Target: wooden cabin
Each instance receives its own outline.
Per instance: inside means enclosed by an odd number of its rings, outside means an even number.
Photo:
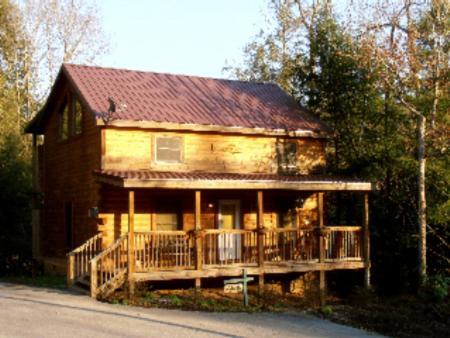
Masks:
[[[179,279],[192,279],[198,288],[203,278],[241,275],[243,267],[263,285],[265,274],[319,271],[323,287],[325,271],[340,269],[365,269],[366,283],[369,283],[368,193],[372,188],[372,183],[326,177],[324,146],[331,133],[329,129],[299,105],[277,85],[64,64],[61,69],[45,105],[25,131],[33,135],[33,156],[35,201],[33,212],[33,254],[36,259],[44,262],[67,259],[67,276],[70,286],[89,275],[92,297],[103,296],[127,282],[132,291],[134,282]],[[355,191],[364,201],[364,216],[358,226],[327,226],[324,216],[324,194],[337,191]]]

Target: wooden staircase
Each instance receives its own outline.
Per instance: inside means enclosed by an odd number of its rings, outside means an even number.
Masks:
[[[125,235],[116,240],[113,244],[104,250],[102,250],[102,236],[99,234],[90,239],[80,246],[67,254],[67,281],[68,287],[89,294],[94,298],[102,298],[106,297],[119,288],[123,287],[126,280],[127,265],[128,259],[128,235]]]

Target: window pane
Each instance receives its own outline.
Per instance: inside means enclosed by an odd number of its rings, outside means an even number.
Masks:
[[[182,157],[181,148],[181,137],[156,137],[156,160],[164,162],[181,162],[181,155]]]
[[[82,131],[82,108],[80,104],[77,100],[75,100],[74,109],[74,134],[76,135],[81,133]]]
[[[69,111],[67,103],[64,103],[64,106],[60,114],[60,124],[59,128],[60,132],[60,138],[63,140],[67,139],[69,135]]]

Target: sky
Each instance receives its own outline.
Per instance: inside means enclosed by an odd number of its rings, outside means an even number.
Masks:
[[[235,65],[242,60],[244,46],[264,27],[267,10],[267,1],[261,0],[117,0],[104,0],[99,3],[104,29],[109,37],[111,44],[110,53],[101,60],[100,65],[104,66],[140,70],[221,78],[226,77],[222,70],[226,63]]]

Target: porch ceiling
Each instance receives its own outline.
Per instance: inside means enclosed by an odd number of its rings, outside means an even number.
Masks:
[[[358,181],[331,177],[264,174],[213,173],[197,172],[164,172],[147,170],[129,171],[103,170],[94,172],[98,182],[104,183],[126,188],[149,188],[172,189],[251,189],[266,190],[270,189],[289,190],[318,191],[370,191],[374,189],[374,184],[370,182]]]

